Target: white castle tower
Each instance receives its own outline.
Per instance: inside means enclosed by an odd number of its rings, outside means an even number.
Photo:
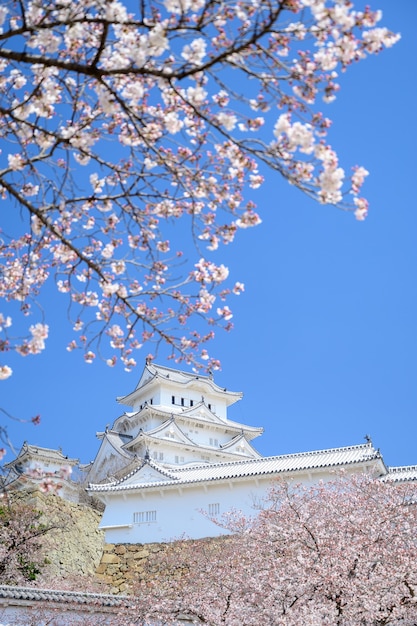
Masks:
[[[88,476],[89,482],[100,482],[115,476],[132,468],[145,458],[154,460],[167,467],[198,463],[207,464],[252,459],[262,457],[251,444],[252,440],[262,434],[263,428],[249,426],[227,419],[227,408],[242,398],[242,393],[229,391],[216,385],[211,377],[187,373],[148,362],[134,391],[125,396],[117,398],[118,402],[131,408],[114,422],[113,426],[96,435],[102,440],[99,451],[89,470]]]
[[[188,373],[147,362],[136,389],[117,400],[131,409],[118,418],[111,427],[98,434],[101,444],[97,456],[88,469],[89,485],[87,491],[106,505],[100,526],[105,532],[107,543],[143,543],[168,541],[180,537],[196,538],[221,535],[226,531],[215,521],[224,513],[236,508],[246,515],[255,515],[273,482],[277,478],[310,484],[316,481],[334,478],[334,472],[343,468],[348,473],[371,471],[380,476],[386,476],[388,472],[380,453],[369,440],[364,444],[346,447],[277,456],[264,457],[253,448],[252,440],[263,432],[262,428],[249,426],[227,419],[227,408],[241,398],[242,394],[219,387],[211,377]],[[407,479],[412,468],[398,468],[402,470],[394,479]]]

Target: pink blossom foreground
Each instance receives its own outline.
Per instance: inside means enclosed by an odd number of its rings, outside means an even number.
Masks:
[[[416,486],[387,484],[365,476],[342,479],[308,488],[284,483],[276,483],[256,520],[249,520],[235,513],[222,521],[235,535],[211,541],[179,542],[162,556],[153,555],[147,572],[137,591],[138,620],[130,615],[130,624],[145,624],[150,619],[162,624],[177,624],[181,615],[189,616],[191,623],[213,626],[267,626],[415,626],[417,611],[417,510],[415,502]]]

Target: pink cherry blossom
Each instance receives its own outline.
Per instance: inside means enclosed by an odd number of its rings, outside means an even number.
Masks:
[[[108,363],[121,363],[129,371],[136,362],[131,352],[147,341],[167,343],[175,358],[199,367],[202,345],[213,337],[213,325],[229,331],[233,308],[230,299],[244,290],[230,284],[229,269],[221,262],[221,247],[232,243],[240,230],[257,226],[262,220],[254,202],[267,168],[319,202],[333,204],[363,220],[369,209],[361,189],[368,171],[356,165],[351,176],[327,138],[330,122],[321,109],[339,94],[338,75],[353,64],[396,43],[400,37],[381,24],[381,12],[355,9],[352,3],[335,0],[288,0],[276,4],[228,0],[221,4],[200,0],[147,0],[137,8],[118,0],[21,0],[4,0],[0,9],[1,46],[0,51],[0,138],[3,150],[0,165],[0,196],[6,210],[23,216],[19,231],[7,232],[0,242],[0,256],[3,269],[0,293],[6,307],[0,321],[1,345],[24,356],[40,353],[46,347],[47,323],[33,306],[49,277],[54,278],[59,295],[67,294],[73,332],[79,332],[78,320],[84,324],[85,339],[69,344],[68,350],[80,345],[89,364],[98,355]],[[21,337],[12,337],[9,330],[12,320]],[[3,364],[0,378],[6,379],[12,371]],[[197,333],[203,317],[210,331]],[[24,318],[17,324],[13,318],[21,313]],[[217,361],[203,359],[206,367]],[[212,309],[222,312],[214,320]]]
[[[414,484],[395,484],[365,475],[317,482],[309,486],[283,481],[274,483],[265,501],[257,502],[251,517],[233,509],[211,520],[229,534],[214,540],[180,540],[167,546],[165,550],[153,554],[148,567],[134,588],[137,621],[143,623],[179,624],[181,619],[212,626],[244,624],[248,626],[267,624],[278,626],[308,625],[313,626],[362,626],[414,625],[416,616],[417,515]]]
[[[5,365],[0,365],[0,380],[5,380],[11,376],[12,374],[12,370],[9,366]]]

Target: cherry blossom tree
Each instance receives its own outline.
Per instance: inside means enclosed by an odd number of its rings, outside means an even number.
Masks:
[[[211,540],[179,542],[160,556],[154,554],[137,594],[139,616],[136,623],[130,614],[131,623],[179,624],[183,615],[193,622],[214,626],[225,625],[317,626],[351,626],[359,624],[366,626],[415,626],[417,605],[417,511],[415,503],[416,485],[393,485],[364,475],[353,478],[343,478],[309,487],[282,482],[275,485],[258,516],[253,519],[245,518],[235,511],[221,521],[233,535]]]
[[[54,277],[58,291],[69,296],[69,316],[76,334],[67,349],[81,348],[88,364],[99,354],[112,367],[119,359],[128,371],[135,365],[135,351],[147,342],[167,342],[175,359],[203,363],[210,369],[220,366],[205,347],[217,327],[232,328],[229,296],[243,292],[243,284],[230,282],[229,271],[214,252],[233,240],[238,231],[260,223],[254,200],[267,166],[319,202],[353,210],[358,220],[365,219],[368,204],[359,191],[368,171],[359,165],[346,174],[326,137],[330,124],[320,105],[333,101],[338,90],[337,75],[351,64],[394,44],[398,37],[379,24],[381,13],[355,9],[349,0],[223,0],[146,0],[142,2],[105,0],[4,0],[0,7],[0,189],[7,225],[0,233],[0,298],[0,351],[15,350],[23,356],[43,351],[48,334],[47,318],[34,306],[49,277]],[[9,364],[1,362],[0,380],[12,375]]]
[[[3,488],[0,499],[0,584],[18,584],[27,583],[35,580],[45,564],[45,552],[43,548],[43,537],[57,526],[46,523],[43,514],[29,498],[27,494],[21,495],[17,493],[10,495]]]

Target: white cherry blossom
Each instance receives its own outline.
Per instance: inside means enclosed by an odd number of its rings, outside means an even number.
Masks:
[[[131,352],[146,343],[167,342],[176,359],[213,369],[220,364],[204,350],[216,327],[231,330],[232,307],[229,299],[243,291],[241,282],[230,283],[230,270],[222,263],[221,246],[231,244],[239,232],[262,222],[254,201],[268,169],[318,201],[352,211],[358,221],[366,218],[369,206],[361,191],[368,171],[357,165],[351,173],[326,138],[330,124],[322,109],[339,95],[338,75],[354,63],[393,45],[400,38],[381,24],[381,11],[357,10],[352,3],[339,0],[289,0],[278,5],[256,1],[211,3],[206,0],[146,0],[138,6],[118,0],[3,0],[0,9],[1,46],[0,51],[0,135],[3,163],[0,173],[0,189],[6,212],[13,205],[27,218],[20,232],[5,229],[0,242],[2,316],[0,320],[0,344],[24,356],[41,352],[46,347],[47,325],[34,305],[49,276],[55,280],[57,291],[68,298],[70,323],[78,338],[67,349],[81,348],[89,364],[99,355],[111,366],[118,362],[129,371],[136,364]],[[11,337],[8,322],[13,316],[13,330],[19,326],[13,306],[21,306],[21,337]],[[12,373],[2,365],[3,377]]]

